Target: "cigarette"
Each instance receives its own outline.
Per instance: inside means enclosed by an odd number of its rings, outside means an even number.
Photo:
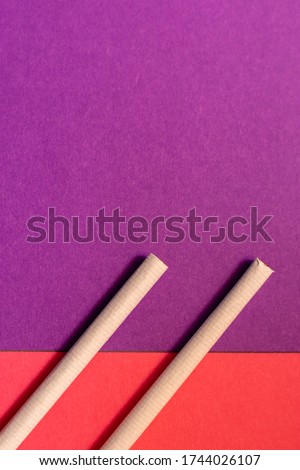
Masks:
[[[51,408],[107,341],[158,280],[167,269],[166,265],[154,255],[150,254],[133,274],[70,350],[4,428],[0,434],[0,450],[13,450],[17,448]]]
[[[269,277],[273,271],[260,260],[256,259],[223,300],[177,355],[174,359],[150,388],[101,448],[101,450],[129,450],[177,391],[202,360],[207,353],[222,335],[246,305]]]

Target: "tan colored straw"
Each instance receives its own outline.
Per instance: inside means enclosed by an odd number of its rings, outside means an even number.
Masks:
[[[51,408],[107,341],[158,280],[168,267],[154,255],[150,254],[119,291],[70,350],[4,428],[0,434],[0,450],[11,450],[16,449]]]
[[[100,450],[126,450],[131,448],[132,446],[198,365],[204,357],[246,305],[269,277],[273,271],[260,260],[256,259],[224,299],[183,348],[119,426]]]

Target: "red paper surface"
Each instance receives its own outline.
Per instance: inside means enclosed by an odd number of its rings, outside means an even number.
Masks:
[[[300,423],[300,355],[291,353],[210,353],[136,443],[134,449],[299,449]],[[173,357],[170,353],[106,353],[99,353],[20,447],[24,449],[98,449],[104,441]],[[59,359],[63,353],[41,352],[0,352],[0,426],[4,424]]]

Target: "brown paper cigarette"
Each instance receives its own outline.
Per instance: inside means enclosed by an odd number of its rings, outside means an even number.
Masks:
[[[212,347],[268,278],[273,271],[261,261],[256,259],[232,289],[204,323],[182,349],[175,358],[141,399],[102,447],[101,450],[129,450],[135,442],[141,435],[189,376]]]
[[[167,269],[166,265],[154,255],[150,254],[119,291],[70,350],[20,409],[17,413],[5,427],[0,434],[0,450],[12,450],[17,448],[50,409],[102,347]]]

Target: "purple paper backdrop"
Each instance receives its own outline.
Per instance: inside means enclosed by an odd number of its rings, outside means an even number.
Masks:
[[[0,29],[1,39],[1,136],[2,222],[1,239],[2,261],[0,350],[53,350],[66,348],[67,344],[94,315],[97,302],[103,303],[128,273],[128,266],[152,250],[170,266],[167,273],[106,346],[106,350],[173,350],[193,330],[243,268],[245,262],[258,256],[277,271],[217,345],[214,350],[249,351],[300,351],[299,225],[300,5],[298,0],[276,2],[272,0],[230,1],[78,1],[1,1]],[[48,206],[56,207],[58,214],[91,216],[104,206],[108,211],[119,206],[126,216],[141,214],[150,218],[156,215],[184,215],[194,206],[200,215],[220,215],[223,220],[234,214],[248,216],[250,205],[259,207],[260,214],[274,214],[268,228],[275,242],[202,244],[196,244],[186,240],[180,244],[155,243],[67,244],[30,244],[26,242],[26,220],[34,214],[46,215]]]

